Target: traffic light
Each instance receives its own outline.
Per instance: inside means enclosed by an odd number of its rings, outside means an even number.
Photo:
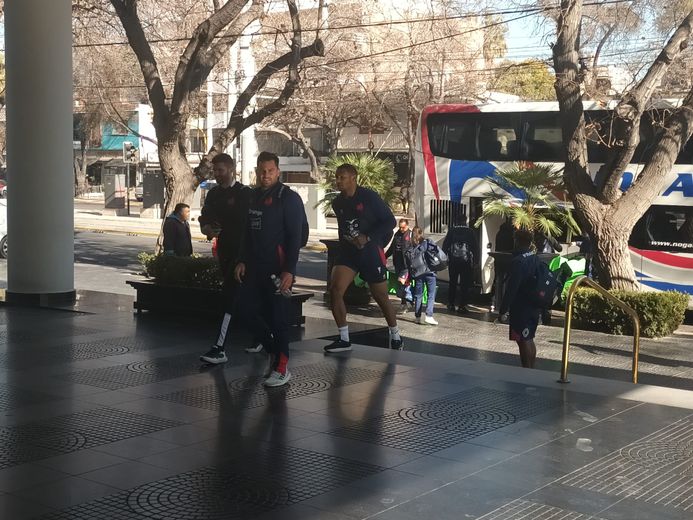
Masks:
[[[136,164],[138,161],[138,150],[132,142],[126,141],[123,144],[123,162],[127,164]]]

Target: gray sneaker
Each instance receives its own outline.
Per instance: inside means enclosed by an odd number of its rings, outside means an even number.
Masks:
[[[263,344],[262,343],[258,343],[253,346],[252,346],[245,348],[245,352],[248,353],[257,353],[261,352],[263,348]]]
[[[287,368],[286,374],[282,374],[277,371],[273,371],[271,375],[265,380],[264,385],[268,387],[277,387],[282,386],[289,382],[291,378],[291,374]]]

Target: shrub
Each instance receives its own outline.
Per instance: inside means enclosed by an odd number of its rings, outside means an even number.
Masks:
[[[396,193],[394,189],[395,179],[394,165],[391,160],[378,157],[369,153],[354,153],[339,156],[333,155],[328,159],[322,169],[323,179],[320,186],[325,190],[326,196],[319,203],[325,213],[331,209],[330,204],[337,194],[335,182],[335,172],[340,165],[347,163],[355,166],[358,172],[358,185],[375,190],[390,207],[396,200]]]
[[[148,278],[152,278],[157,284],[175,286],[180,286],[206,288],[220,288],[223,280],[217,260],[212,257],[194,255],[190,257],[182,257],[142,252],[137,256],[144,269],[144,273]]]
[[[634,309],[639,317],[642,337],[663,337],[672,334],[680,325],[683,321],[689,298],[687,294],[672,291],[661,292],[609,291],[616,297]],[[574,298],[574,317],[577,327],[615,334],[633,335],[632,321],[629,316],[611,302],[605,299],[596,291],[592,289],[579,289]]]

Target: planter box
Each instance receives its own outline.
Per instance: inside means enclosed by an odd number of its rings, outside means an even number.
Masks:
[[[133,307],[139,315],[142,311],[149,311],[175,313],[183,313],[187,315],[196,315],[223,314],[225,305],[221,289],[211,289],[191,287],[159,285],[151,281],[127,281],[126,283],[134,288],[137,294]],[[301,326],[306,322],[302,312],[302,306],[304,302],[313,297],[313,293],[297,292],[291,296],[291,305],[290,326]]]

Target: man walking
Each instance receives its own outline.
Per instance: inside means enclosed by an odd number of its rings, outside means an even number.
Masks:
[[[174,212],[166,218],[163,228],[163,249],[165,255],[169,255],[185,257],[191,256],[193,252],[189,222],[190,214],[190,206],[184,203],[178,203],[175,207]]]
[[[280,182],[279,158],[268,152],[261,152],[257,160],[258,187],[254,189],[251,196],[246,234],[239,262],[235,269],[235,277],[241,284],[243,311],[246,321],[257,337],[261,339],[271,358],[264,385],[270,387],[282,386],[290,380],[291,376],[288,366],[289,354],[289,333],[290,293],[295,277],[300,250],[307,240],[307,219],[302,199],[298,194]]]
[[[463,212],[453,216],[453,222],[448,229],[442,249],[448,255],[449,263],[448,269],[449,273],[449,281],[448,310],[454,312],[457,294],[458,284],[460,289],[460,303],[457,309],[458,313],[462,314],[470,312],[467,306],[469,299],[469,292],[472,286],[473,278],[473,269],[478,248],[477,241],[472,230],[467,225],[467,216]]]
[[[537,272],[537,264],[539,260],[532,249],[534,235],[527,230],[521,229],[515,232],[515,246],[514,257],[510,266],[505,292],[500,309],[501,322],[508,320],[510,331],[510,340],[518,343],[522,367],[534,368],[536,356],[536,348],[534,339],[542,309],[533,304],[528,295]]]
[[[382,311],[389,327],[389,348],[402,350],[403,344],[397,323],[396,314],[389,300],[387,282],[387,273],[384,247],[389,241],[396,223],[394,216],[389,208],[375,191],[358,186],[356,168],[350,164],[343,164],[337,168],[335,177],[337,188],[340,192],[332,202],[332,206],[337,218],[340,242],[340,252],[331,274],[331,300],[332,312],[339,331],[339,339],[324,347],[325,352],[330,353],[352,350],[347,323],[347,311],[343,295],[358,273],[369,286],[372,295]]]
[[[251,189],[235,180],[235,162],[229,154],[221,153],[212,158],[212,168],[217,185],[210,190],[206,197],[199,219],[201,230],[209,240],[217,237],[217,254],[223,278],[223,289],[225,305],[225,311],[218,338],[214,346],[199,358],[205,363],[218,364],[227,362],[225,347],[232,316],[234,314],[238,290],[238,284],[234,276],[234,270],[245,233]],[[253,345],[249,350],[255,350]]]
[[[398,224],[399,229],[395,234],[389,247],[386,253],[386,258],[392,257],[395,274],[397,278],[399,286],[398,295],[401,295],[401,311],[405,312],[407,308],[407,304],[413,300],[410,285],[408,282],[408,270],[405,261],[405,254],[412,246],[412,231],[409,227],[409,221],[405,218],[401,218]]]

